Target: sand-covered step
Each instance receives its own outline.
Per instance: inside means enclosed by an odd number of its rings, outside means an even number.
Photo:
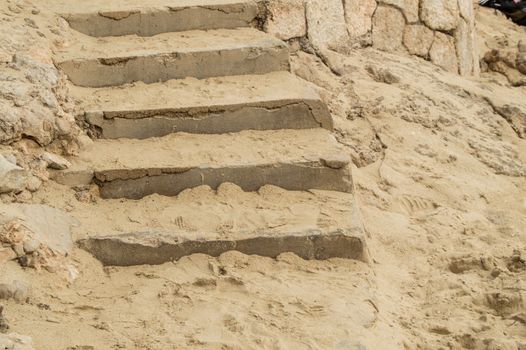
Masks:
[[[326,129],[319,129],[262,131],[246,131],[230,134],[206,135],[180,133],[167,135],[161,138],[152,138],[141,140],[132,139],[96,140],[93,146],[78,157],[71,159],[72,165],[69,169],[57,172],[54,176],[56,181],[67,185],[74,186],[95,182],[99,185],[102,198],[125,198],[138,199],[154,193],[173,196],[188,188],[205,185],[217,188],[221,183],[230,182],[238,185],[246,191],[254,191],[267,184],[274,185],[291,190],[319,189],[352,192],[352,187],[348,156],[345,150]]]
[[[326,106],[312,87],[306,82],[287,72],[275,72],[264,75],[251,75],[222,77],[199,80],[192,78],[149,84],[139,82],[120,87],[94,88],[72,87],[71,91],[85,112],[86,120],[97,129],[100,138],[143,138],[163,136],[175,132],[199,133],[206,134],[235,132],[248,129],[259,130],[321,128],[332,129],[332,119]]]
[[[258,13],[258,8],[256,2],[251,0],[159,0],[137,1],[122,0],[116,1],[94,1],[90,0],[80,4],[69,1],[63,1],[55,7],[55,11],[61,14],[69,23],[71,28],[85,34],[96,37],[129,35],[150,36],[162,33],[192,30],[199,30],[246,27],[251,25]]]
[[[235,185],[226,182],[216,190],[203,186],[186,190],[177,196],[171,197],[152,195],[139,200],[111,199],[92,201],[80,201],[75,198],[88,198],[81,192],[48,199],[55,206],[69,205],[68,213],[81,224],[73,228],[73,238],[85,249],[89,251],[106,265],[160,264],[194,253],[202,253],[216,256],[228,250],[237,250],[244,253],[273,257],[285,252],[293,252],[306,259],[323,259],[335,257],[367,260],[365,239],[361,219],[353,195],[349,193],[316,190],[308,191],[287,191],[274,186],[265,186],[256,192],[246,192]]]
[[[97,87],[120,85],[137,81],[151,83],[188,77],[194,77],[200,79],[219,76],[251,74],[262,74],[289,69],[288,48],[285,43],[267,34],[252,28],[239,28],[204,31],[191,31],[161,34],[150,37],[129,36],[98,38],[83,36],[65,50],[56,53],[55,62],[67,75],[74,85]]]

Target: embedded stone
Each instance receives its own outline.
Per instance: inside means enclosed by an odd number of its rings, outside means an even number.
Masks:
[[[454,34],[457,57],[458,61],[458,65],[459,73],[464,76],[471,75],[473,71],[473,48],[472,37],[469,26],[462,18]]]
[[[423,57],[427,57],[434,38],[434,34],[432,30],[423,25],[417,24],[406,26],[404,32],[403,42],[405,46],[411,54],[416,55]]]
[[[349,35],[347,31],[347,26],[345,21],[343,4],[341,0],[312,0],[306,3],[306,11],[308,34],[310,41],[315,48],[327,48],[335,50],[348,44],[349,39]]]
[[[392,7],[380,6],[376,11],[373,20],[373,27],[372,32],[373,46],[378,49],[388,51],[394,51],[400,49],[402,45],[405,23],[404,17],[400,11]]]
[[[303,0],[278,0],[270,2],[267,6],[267,10],[269,14],[267,21],[265,24],[265,31],[283,40],[288,40],[292,38],[303,37],[307,34],[307,29],[305,13],[305,5]]]
[[[422,0],[420,8],[420,19],[430,28],[436,30],[447,31],[455,29],[457,27],[460,17],[459,9],[457,0]]]
[[[349,34],[351,38],[358,38],[370,32],[372,27],[372,17],[376,8],[377,4],[375,0],[366,0],[362,1],[356,0],[348,0],[344,2],[345,8],[345,18]]]
[[[450,72],[454,73],[458,73],[458,62],[456,54],[456,50],[454,40],[451,36],[445,34],[440,32],[435,32],[434,40],[429,53],[431,61],[435,64]]]

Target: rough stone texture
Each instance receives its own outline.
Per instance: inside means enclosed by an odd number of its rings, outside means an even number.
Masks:
[[[419,0],[378,0],[379,3],[393,6],[401,10],[406,19],[408,23],[414,23],[419,22]]]
[[[46,246],[56,252],[65,255],[72,249],[72,243],[70,229],[74,222],[70,216],[59,210],[45,205],[19,204],[11,204],[7,205],[0,205],[0,225],[5,225],[14,221],[19,221],[23,222],[23,227],[28,230],[30,237],[24,238],[24,242],[34,240]]]
[[[448,71],[454,73],[458,73],[458,63],[454,39],[452,37],[440,32],[435,32],[434,40],[430,50],[430,57],[432,62]]]
[[[349,41],[349,36],[347,30],[347,26],[345,21],[343,4],[341,0],[312,0],[306,3],[306,13],[308,25],[308,36],[313,46],[317,48],[327,48],[336,50],[347,45]]]
[[[429,51],[434,39],[434,34],[432,30],[423,25],[417,24],[413,25],[409,25],[405,27],[403,41],[405,46],[411,54],[416,55],[423,57],[428,57]]]
[[[373,20],[373,27],[372,32],[373,46],[381,50],[390,51],[395,51],[401,48],[402,45],[405,23],[404,17],[400,11],[392,7],[383,6],[379,6],[375,13]]]
[[[422,0],[420,7],[420,18],[430,29],[447,31],[455,29],[459,22],[460,16],[457,0]]]
[[[454,35],[456,50],[458,62],[459,73],[463,76],[472,75],[473,71],[473,59],[474,49],[472,41],[472,37],[469,26],[463,19],[461,19],[457,28],[455,31]]]
[[[0,193],[15,192],[20,192],[25,188],[28,177],[28,174],[25,170],[9,161],[6,157],[0,154]]]
[[[46,162],[48,167],[54,169],[59,170],[63,170],[68,168],[71,164],[69,161],[62,157],[58,155],[48,152],[44,152],[41,157],[42,160]]]
[[[275,72],[271,74],[236,76],[197,80],[191,78],[147,85],[137,84],[126,89],[105,88],[99,89],[75,88],[73,94],[86,102],[82,104],[87,122],[100,128],[97,136],[104,138],[142,138],[163,136],[175,132],[201,133],[206,134],[237,132],[243,130],[297,129],[322,127],[332,129],[332,118],[326,106],[312,87],[288,72]]]
[[[475,20],[473,8],[473,2],[470,0],[458,0],[458,4],[460,16],[469,24],[473,24]]]
[[[352,39],[358,38],[365,35],[371,31],[372,27],[372,17],[376,8],[377,4],[375,0],[366,0],[362,1],[356,0],[348,0],[344,2],[345,6],[345,17],[349,34]]]
[[[278,37],[283,40],[288,40],[292,38],[302,37],[307,34],[307,28],[305,12],[305,4],[303,0],[277,0],[275,1],[271,1],[267,6],[268,14],[267,21],[265,24],[265,31]]]

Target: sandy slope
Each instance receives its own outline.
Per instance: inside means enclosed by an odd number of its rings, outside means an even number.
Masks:
[[[37,349],[389,349],[517,349],[526,346],[526,263],[526,230],[526,142],[494,108],[511,104],[526,112],[526,88],[511,88],[500,76],[485,74],[477,81],[448,74],[425,61],[363,49],[346,56],[332,55],[327,61],[344,75],[337,77],[316,57],[299,52],[293,59],[293,71],[319,86],[335,117],[338,140],[345,145],[357,166],[354,170],[358,200],[368,234],[372,265],[346,260],[304,261],[288,253],[275,260],[230,252],[218,258],[197,255],[157,267],[105,268],[83,251],[75,250],[71,258],[80,273],[74,283],[46,271],[24,270],[13,262],[0,266],[0,281],[23,280],[31,286],[30,303],[2,302],[12,331],[32,336]],[[54,186],[32,200],[64,205],[75,200],[71,190]],[[512,27],[486,10],[482,23],[496,23],[515,35],[524,36],[523,28]],[[43,198],[51,192],[54,198]]]

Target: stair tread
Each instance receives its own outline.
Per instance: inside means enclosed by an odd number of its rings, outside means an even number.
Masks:
[[[126,170],[149,169],[161,169],[167,172],[171,171],[203,167],[217,168],[230,167],[245,167],[278,164],[316,164],[334,160],[338,161],[343,160],[348,163],[345,150],[326,129],[306,129],[302,130],[246,131],[230,134],[208,135],[177,133],[158,138],[152,138],[140,140],[130,139],[96,140],[93,145],[88,151],[81,153],[79,157],[72,159],[72,166],[63,172],[94,171],[92,172],[117,171],[116,177],[126,177]]]
[[[261,75],[246,75],[211,78],[202,80],[191,78],[148,84],[137,82],[123,86],[99,88],[89,88],[72,86],[70,91],[75,98],[80,101],[80,107],[89,113],[103,112],[105,118],[109,119],[117,115],[126,118],[144,118],[144,113],[131,113],[137,111],[147,111],[186,110],[192,108],[207,108],[278,102],[316,100],[320,100],[319,96],[309,84],[290,73],[282,71]]]
[[[138,9],[148,9],[164,7],[175,8],[182,8],[194,6],[211,6],[235,4],[254,3],[254,0],[179,0],[175,2],[172,0],[114,0],[110,1],[104,0],[77,1],[67,0],[49,0],[49,5],[56,13],[84,13],[114,11],[128,11]]]
[[[338,192],[314,190],[308,192],[288,191],[272,186],[264,186],[257,192],[246,192],[233,184],[225,183],[215,191],[206,186],[189,189],[172,198],[153,194],[140,200],[109,199],[95,203],[84,203],[74,200],[69,214],[81,223],[73,232],[75,240],[80,240],[82,246],[108,265],[158,264],[197,252],[214,255],[235,249],[251,254],[270,256],[291,251],[309,258],[347,257],[366,260],[365,237],[356,203],[353,194]],[[343,244],[336,251],[327,251],[322,248],[334,239]],[[174,247],[181,244],[181,249],[170,252],[162,252],[166,245]],[[287,239],[295,239],[295,244],[286,244]],[[130,254],[131,247],[142,254]],[[252,239],[252,244],[241,244]],[[58,198],[53,201],[67,200]]]
[[[100,60],[107,60],[104,64],[117,64],[128,58],[162,55],[168,55],[176,58],[178,53],[206,52],[220,50],[225,51],[246,48],[260,49],[283,48],[287,45],[277,38],[253,28],[236,28],[232,29],[196,30],[180,32],[163,33],[150,37],[141,37],[134,35],[98,38],[84,36],[65,49],[57,52],[56,59],[59,63],[67,61]]]

